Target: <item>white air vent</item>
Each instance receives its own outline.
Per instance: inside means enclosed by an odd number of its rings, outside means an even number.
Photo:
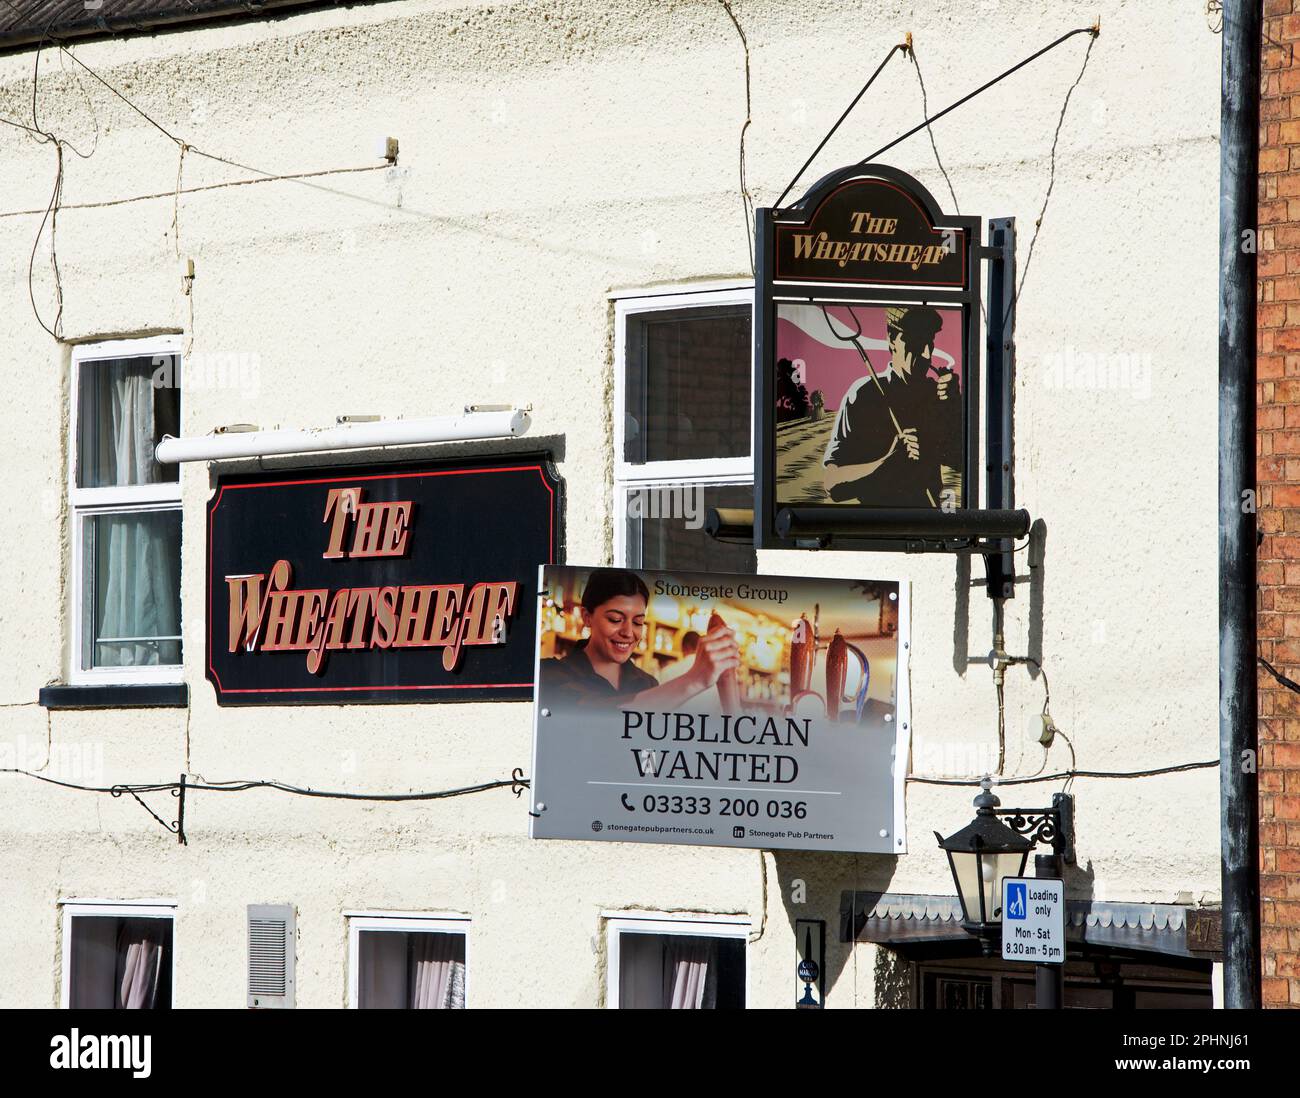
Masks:
[[[295,919],[293,905],[248,905],[248,1008],[290,1008],[294,1006]]]

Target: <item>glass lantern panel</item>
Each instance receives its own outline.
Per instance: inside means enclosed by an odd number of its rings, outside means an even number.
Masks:
[[[1000,923],[1002,918],[1001,904],[1002,898],[1002,878],[1009,876],[1013,877],[1020,875],[1027,854],[1023,850],[993,855],[983,855],[981,859],[981,882],[984,892],[988,922]]]
[[[958,852],[950,852],[949,856],[966,922],[980,923],[982,915],[980,908],[980,856],[974,853]]]

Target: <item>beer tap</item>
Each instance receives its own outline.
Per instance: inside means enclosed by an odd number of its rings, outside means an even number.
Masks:
[[[853,701],[855,720],[860,721],[870,682],[870,667],[868,659],[859,647],[847,641],[837,628],[829,641],[823,646],[820,639],[820,605],[815,603],[812,622],[803,614],[794,622],[791,643],[790,698],[788,712],[793,713],[796,706],[806,696],[816,697],[822,704],[829,720],[838,721],[842,702]],[[862,674],[862,682],[854,697],[846,698],[843,694],[849,652],[858,660]],[[826,652],[825,672],[826,690],[824,696],[811,688],[811,680],[818,650]]]

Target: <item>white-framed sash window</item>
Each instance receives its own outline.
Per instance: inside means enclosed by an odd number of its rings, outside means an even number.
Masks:
[[[178,466],[163,466],[154,459],[154,447],[164,434],[180,434],[180,337],[159,337],[79,345],[73,349],[68,480],[72,525],[71,639],[68,680],[73,684],[175,682],[181,679],[182,654],[180,599],[181,496]]]
[[[75,1009],[168,1009],[172,1008],[175,968],[175,903],[162,902],[62,901],[62,968],[61,1007]]]
[[[347,913],[349,938],[349,1007],[355,1009],[464,1009],[468,1003],[469,916],[451,914]]]
[[[612,1009],[742,1009],[746,1004],[748,977],[747,941],[751,924],[746,916],[626,914],[610,913],[605,916],[608,952],[606,1006]]]
[[[756,563],[753,547],[729,545],[709,538],[702,525],[710,507],[752,508],[753,458],[752,379],[753,287],[741,285],[706,289],[685,287],[620,297],[615,300],[614,515],[614,564],[633,568],[754,572]]]

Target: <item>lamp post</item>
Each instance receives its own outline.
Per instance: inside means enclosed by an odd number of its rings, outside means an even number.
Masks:
[[[1038,877],[1062,877],[1064,862],[1073,863],[1073,797],[1067,794],[1054,794],[1051,809],[1002,809],[999,798],[991,791],[991,778],[982,779],[980,793],[973,799],[977,817],[969,824],[946,839],[935,831],[939,846],[946,853],[963,913],[963,928],[979,939],[984,957],[995,955],[1002,931],[1002,878],[1022,876],[1029,852],[1040,842],[1050,843],[1053,854],[1036,856],[1035,870]],[[1061,1007],[1064,965],[1036,965],[1036,1001],[1040,1010]]]

